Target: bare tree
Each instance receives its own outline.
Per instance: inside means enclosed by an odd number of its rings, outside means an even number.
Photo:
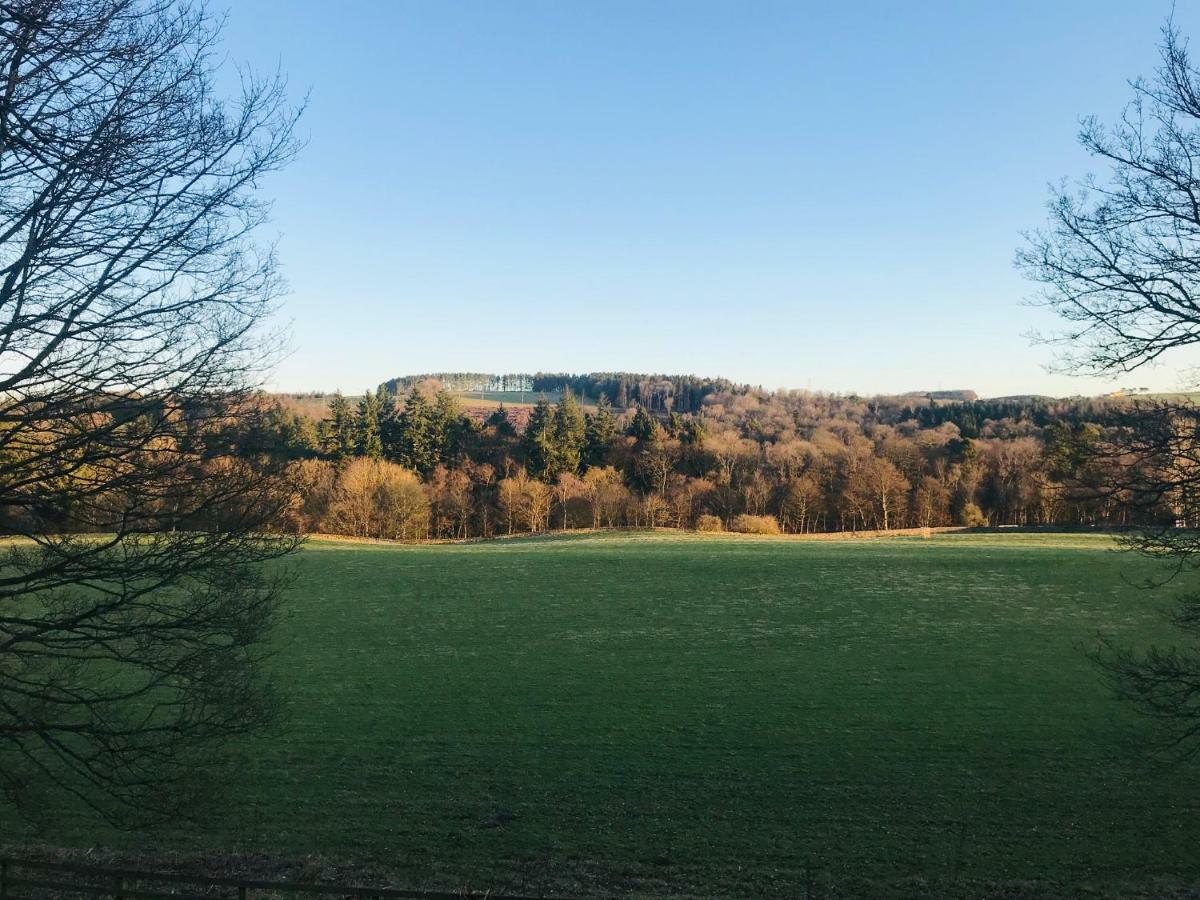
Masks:
[[[1161,64],[1154,78],[1132,82],[1134,97],[1116,126],[1106,127],[1093,117],[1084,121],[1080,136],[1082,146],[1111,169],[1106,181],[1092,176],[1071,190],[1063,187],[1051,198],[1049,227],[1031,235],[1017,263],[1044,287],[1041,299],[1070,325],[1060,338],[1069,348],[1063,360],[1069,370],[1086,373],[1126,372],[1158,359],[1171,350],[1200,342],[1200,122],[1200,74],[1189,58],[1187,43],[1169,22],[1161,43]],[[1195,530],[1200,492],[1200,412],[1189,403],[1143,403],[1131,406],[1124,421],[1077,451],[1087,456],[1086,471],[1105,475],[1087,488],[1093,498],[1117,498],[1139,510],[1148,527],[1126,538],[1127,547],[1170,562],[1172,575],[1200,567],[1200,532]],[[1096,656],[1116,687],[1143,711],[1170,724],[1168,742],[1184,753],[1200,752],[1200,594],[1184,597],[1175,620],[1188,644],[1139,652],[1107,644]]]
[[[1092,176],[1072,187],[1064,185],[1053,193],[1048,228],[1029,235],[1027,246],[1018,253],[1018,263],[1045,287],[1041,300],[1070,324],[1066,333],[1057,336],[1066,349],[1065,364],[1074,371],[1105,373],[1131,370],[1160,357],[1167,350],[1200,342],[1200,176],[1195,167],[1200,154],[1200,75],[1191,63],[1186,42],[1170,23],[1163,31],[1160,68],[1153,79],[1132,81],[1134,97],[1116,126],[1108,127],[1093,117],[1084,120],[1078,140],[1085,150],[1111,168],[1107,181]]]
[[[258,182],[294,156],[296,110],[287,105],[281,80],[242,74],[240,95],[224,99],[215,86],[219,24],[201,7],[164,0],[0,0],[0,525],[10,536],[0,555],[0,778],[13,798],[34,807],[45,790],[66,790],[110,817],[165,812],[213,762],[215,746],[268,720],[273,706],[261,670],[263,644],[278,601],[279,583],[263,564],[292,548],[293,540],[268,533],[288,498],[271,466],[232,451],[256,409],[253,386],[268,354],[260,326],[281,289],[273,252],[254,238],[267,213]]]

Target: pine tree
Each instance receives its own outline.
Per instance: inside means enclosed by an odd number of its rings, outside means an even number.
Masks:
[[[484,423],[485,426],[494,428],[498,437],[512,437],[517,433],[502,402],[494,412],[489,415]]]
[[[379,408],[379,426],[382,458],[392,461],[398,461],[400,456],[400,417],[398,412],[394,393],[386,383],[380,385],[376,392]]]
[[[466,428],[470,421],[463,416],[457,398],[442,389],[436,394],[434,413],[434,435],[440,462],[450,466],[458,462],[466,450],[467,433]]]
[[[543,395],[535,406],[522,438],[521,445],[524,452],[527,470],[534,477],[547,480],[555,451],[555,433],[554,410]]]
[[[579,471],[582,461],[582,454],[586,439],[586,423],[580,406],[568,387],[564,392],[554,412],[554,448],[547,474],[551,481],[563,472],[574,474]]]
[[[343,460],[355,454],[357,442],[356,438],[355,415],[349,403],[339,390],[331,400],[328,418],[321,423],[325,426],[322,443],[322,449],[325,454],[336,460]]]
[[[703,443],[705,436],[705,431],[702,422],[698,419],[693,417],[684,420],[678,436],[683,445],[697,447]]]
[[[584,462],[589,467],[606,465],[619,432],[617,422],[607,397],[602,393],[598,399],[595,413],[587,417],[584,456]]]
[[[415,470],[424,477],[429,475],[438,464],[441,447],[440,429],[435,409],[424,395],[414,387],[406,401],[400,424],[400,460],[402,464]]]
[[[644,407],[639,405],[626,431],[627,435],[633,437],[640,442],[647,442],[653,440],[656,435],[657,426]]]
[[[309,458],[320,452],[320,441],[317,423],[307,416],[299,415],[292,415],[281,432],[285,452],[292,458]]]
[[[381,401],[378,394],[366,390],[358,405],[356,420],[357,440],[357,451],[359,455],[373,459],[380,459],[384,453],[380,425]]]

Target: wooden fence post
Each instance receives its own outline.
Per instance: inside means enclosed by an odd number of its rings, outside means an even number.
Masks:
[[[247,890],[245,884],[240,884],[238,887],[238,896],[239,900],[246,900]]]
[[[8,896],[8,860],[0,860],[0,900],[5,900]]]

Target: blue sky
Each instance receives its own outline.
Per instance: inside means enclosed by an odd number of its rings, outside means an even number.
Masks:
[[[273,224],[290,290],[279,317],[291,330],[292,353],[277,369],[274,388],[362,390],[394,375],[427,371],[628,370],[716,374],[765,386],[867,392],[965,386],[986,393],[1092,393],[1119,385],[1180,386],[1183,358],[1129,377],[1088,381],[1045,372],[1053,351],[1030,343],[1028,332],[1055,326],[1046,312],[1021,305],[1033,289],[1011,266],[1021,231],[1042,224],[1048,183],[1095,167],[1073,143],[1081,115],[1116,116],[1130,95],[1125,79],[1152,71],[1168,3],[1103,0],[885,3],[739,2],[323,2],[241,0],[230,9],[226,44],[231,59],[286,71],[295,94],[312,94],[302,128],[310,142],[297,163],[265,186],[277,198]],[[1180,6],[1175,21],[1200,41],[1200,14]]]

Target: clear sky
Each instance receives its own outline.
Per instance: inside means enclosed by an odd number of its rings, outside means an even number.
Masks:
[[[312,93],[303,128],[310,143],[294,166],[265,186],[277,197],[274,224],[291,290],[282,311],[294,348],[273,381],[278,390],[362,390],[395,375],[431,371],[657,371],[720,375],[765,386],[866,392],[965,387],[984,393],[1090,393],[1125,384],[1175,389],[1181,361],[1107,382],[1047,374],[1052,351],[1029,341],[1028,332],[1054,326],[1046,312],[1021,305],[1033,289],[1012,267],[1021,231],[1042,224],[1048,183],[1094,167],[1073,142],[1081,115],[1116,116],[1130,95],[1125,79],[1152,72],[1168,2],[1115,0],[880,2],[577,0],[458,2],[240,0],[230,8],[226,45],[231,59],[286,71],[295,94]],[[1200,41],[1200,11],[1180,3],[1175,22]]]

